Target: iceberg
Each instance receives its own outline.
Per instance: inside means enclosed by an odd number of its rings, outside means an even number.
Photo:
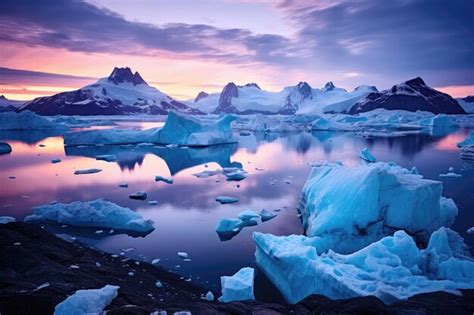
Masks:
[[[216,231],[218,235],[222,242],[223,241],[229,240],[233,237],[239,233],[242,228],[243,222],[242,220],[234,218],[222,218],[224,219],[220,219],[216,227]]]
[[[453,200],[441,197],[442,182],[425,179],[420,175],[414,174],[394,163],[385,163],[381,162],[351,167],[344,166],[337,163],[329,163],[325,162],[314,166],[303,188],[298,207],[298,211],[302,214],[302,220],[306,235],[314,237],[318,253],[326,252],[329,248],[339,253],[350,253],[360,249],[398,230],[404,230],[409,234],[417,237],[417,241],[426,242],[430,234],[442,226],[449,226],[453,223],[458,210]]]
[[[71,315],[94,314],[101,314],[104,310],[112,301],[116,297],[118,293],[119,286],[107,285],[99,289],[79,290],[77,291],[55,307],[54,315]]]
[[[294,235],[288,236],[277,236],[255,232],[253,238],[257,244],[256,257],[257,263],[281,292],[289,303],[295,303],[312,294],[321,294],[333,299],[344,299],[360,296],[376,296],[386,303],[391,303],[417,294],[438,291],[454,292],[458,289],[474,288],[474,260],[469,257],[463,240],[457,233],[446,228],[442,227],[431,235],[427,249],[423,250],[418,249],[414,240],[405,231],[399,231],[349,255],[335,253],[331,250],[326,253],[318,254],[312,238]]]
[[[8,112],[0,113],[0,130],[58,130],[56,131],[66,130],[66,127],[60,124],[54,123],[49,120],[45,118],[35,114],[29,111],[24,111],[19,113],[13,112]]]
[[[222,204],[224,204],[235,203],[239,201],[239,199],[233,197],[225,196],[218,196],[217,198],[216,196],[216,201]]]
[[[236,273],[232,276],[222,276],[221,279],[222,296],[218,300],[225,303],[235,301],[239,301],[254,300],[253,286],[254,284],[254,268],[246,267],[241,269]]]
[[[15,222],[17,220],[13,217],[9,216],[0,216],[0,224],[6,224],[11,222]]]
[[[8,143],[2,142],[0,142],[0,155],[5,154],[11,153],[12,152],[12,148],[11,147]]]
[[[114,203],[101,199],[97,199],[92,201],[78,201],[67,204],[55,203],[57,204],[47,204],[33,208],[33,213],[25,218],[25,222],[43,222],[47,221],[79,227],[98,228],[112,229],[140,233],[149,233],[154,230],[153,221],[144,219],[140,214],[128,208],[122,207]]]
[[[368,148],[363,148],[360,153],[360,158],[369,163],[375,163],[376,161],[376,159],[369,150]]]
[[[106,144],[110,145],[115,144],[133,144],[146,143],[170,145],[191,146],[198,147],[222,144],[235,143],[231,129],[230,124],[236,117],[229,115],[220,118],[216,120],[211,118],[197,118],[192,116],[170,112],[168,115],[165,125],[161,128],[155,128],[144,130],[121,130],[117,129],[107,130],[91,130],[67,133],[64,137],[64,145],[69,146]]]

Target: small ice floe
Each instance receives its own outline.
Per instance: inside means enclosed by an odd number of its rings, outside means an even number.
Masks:
[[[11,222],[15,222],[17,220],[13,217],[9,216],[0,216],[0,224],[6,224]]]
[[[75,226],[93,228],[110,228],[139,233],[148,233],[154,230],[153,221],[144,219],[140,214],[128,208],[122,207],[114,203],[101,199],[83,202],[79,201],[68,204],[47,204],[33,208],[33,213],[25,218],[25,222],[42,222],[51,221],[60,224],[68,224]]]
[[[254,287],[254,268],[246,267],[241,269],[236,273],[232,276],[222,276],[221,279],[222,295],[219,299],[220,302],[244,301],[249,300],[254,300],[253,285]]]
[[[11,147],[8,143],[0,142],[0,155],[4,154],[8,154],[8,153],[12,152],[12,148]]]
[[[124,183],[126,182],[122,183],[118,183],[120,184],[118,186],[122,188],[128,188],[128,183]]]
[[[16,242],[12,244],[15,246],[21,246],[21,242]]]
[[[50,286],[50,283],[48,282],[46,282],[42,284],[35,288],[33,291],[38,291],[42,289]]]
[[[131,199],[138,200],[146,200],[147,198],[147,193],[143,191],[138,191],[140,192],[136,192],[129,195],[130,200]]]
[[[134,272],[128,272],[129,277],[130,276],[134,276]]]
[[[61,159],[57,158],[59,159],[52,159],[51,162],[52,164],[56,164],[61,162]]]
[[[454,172],[454,167],[450,166],[448,170],[450,172]]]
[[[98,267],[101,267],[101,264],[98,262],[97,262],[94,264]]]
[[[171,178],[169,178],[161,176],[155,176],[155,180],[156,182],[160,181],[164,182],[168,184],[172,184],[173,183],[173,179]]]
[[[218,196],[217,198],[216,196],[216,201],[222,204],[224,204],[235,203],[239,201],[239,199],[233,197],[225,196]]]
[[[263,222],[268,221],[276,217],[277,215],[263,208],[259,214],[262,221]]]
[[[214,301],[215,298],[213,293],[210,291],[209,290],[205,296],[205,299],[208,301]]]
[[[375,157],[373,155],[369,150],[369,149],[365,147],[365,148],[362,149],[359,156],[360,156],[361,159],[369,163],[375,163],[377,161]]]
[[[261,216],[254,211],[252,210],[246,210],[244,211],[243,211],[238,214],[238,218],[244,221],[257,219]]]
[[[70,265],[69,268],[72,269],[79,269],[81,268],[77,265]]]
[[[95,160],[100,160],[109,162],[113,162],[117,161],[117,157],[114,155],[99,155],[95,157],[97,159]]]
[[[117,295],[119,286],[107,285],[100,289],[78,290],[72,295],[68,297],[62,302],[56,305],[54,315],[64,315],[87,314],[101,314],[103,311],[112,301]]]
[[[234,236],[239,233],[242,228],[243,221],[239,219],[233,218],[222,218],[218,223],[216,227],[216,231],[219,236],[221,240],[229,240]]]
[[[469,234],[474,234],[474,226],[470,228],[467,230],[468,235]]]
[[[206,170],[199,173],[191,174],[194,176],[198,178],[206,178],[214,176],[223,173],[219,170],[212,171]]]
[[[162,288],[163,286],[162,282],[158,280],[157,280],[155,284],[156,287],[158,288]]]
[[[148,201],[148,204],[151,205],[157,205],[158,203],[159,202],[155,200],[152,200]]]
[[[102,170],[103,169],[91,168],[89,169],[85,169],[77,170],[74,172],[74,176],[75,175],[92,174],[101,172]]]
[[[243,169],[239,168],[223,168],[223,172],[227,179],[227,181],[240,181],[246,178],[246,173]]]
[[[177,254],[180,258],[185,259],[189,259],[189,254],[186,252],[178,252]]]
[[[169,144],[164,147],[168,148],[179,148],[179,145],[177,144]]]
[[[453,172],[449,172],[444,174],[439,174],[439,177],[446,178],[458,178],[463,177],[461,176],[463,175],[459,174]]]
[[[160,260],[158,257],[157,259],[153,259],[151,263],[151,264],[155,265],[159,263],[160,261]]]

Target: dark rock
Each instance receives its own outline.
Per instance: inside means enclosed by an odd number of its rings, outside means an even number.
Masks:
[[[238,88],[235,83],[231,82],[224,87],[224,88],[220,95],[219,100],[218,106],[216,108],[213,113],[215,114],[226,113],[237,113],[237,109],[232,104],[232,98],[234,98],[238,97]]]
[[[258,89],[262,89],[258,86],[258,84],[253,82],[251,83],[249,83],[245,84],[245,87],[254,87]]]
[[[0,142],[0,155],[5,154],[11,153],[12,152],[12,148],[11,147],[8,143],[2,142]]]
[[[427,111],[436,114],[444,113],[445,114],[466,114],[463,108],[449,95],[436,90],[426,85],[420,77],[416,78],[394,86],[389,90],[371,93],[361,100],[352,106],[348,113],[353,114],[370,111],[379,108],[383,108],[389,110],[423,111]]]
[[[209,94],[203,91],[201,91],[201,93],[200,91],[194,100],[194,103],[198,102],[201,99],[205,98],[209,96]]]
[[[143,84],[147,85],[147,84],[142,78],[138,72],[132,73],[131,69],[129,67],[121,68],[115,67],[111,74],[108,78],[108,80],[116,84],[127,82],[135,84],[133,85]]]
[[[470,95],[464,98],[461,98],[462,101],[469,103],[473,103],[474,101],[474,95]]]
[[[332,81],[330,81],[326,83],[323,89],[325,91],[330,91],[335,89],[335,86]]]

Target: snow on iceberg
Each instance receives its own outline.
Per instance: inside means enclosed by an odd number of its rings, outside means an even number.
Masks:
[[[253,285],[254,287],[254,268],[246,267],[241,269],[236,273],[232,276],[222,276],[221,279],[222,295],[218,300],[225,303],[235,301],[239,301],[254,300]]]
[[[154,230],[153,221],[144,219],[140,214],[128,208],[122,207],[114,203],[101,199],[97,199],[92,201],[78,201],[67,204],[55,203],[57,204],[47,204],[33,208],[33,213],[25,218],[25,222],[43,222],[48,221],[55,222],[59,224],[67,224],[72,226],[94,228],[105,228],[140,233],[148,233]]]
[[[421,175],[416,175],[394,163],[377,162],[353,167],[348,167],[335,163],[324,163],[314,166],[307,181],[304,186],[298,207],[298,211],[302,214],[303,226],[308,236],[316,237],[317,249],[318,253],[324,252],[330,249],[340,253],[350,253],[366,246],[397,230],[404,230],[408,233],[417,237],[419,241],[426,242],[430,234],[441,226],[449,226],[453,223],[458,210],[453,201],[442,197],[442,182],[424,179]]]
[[[9,216],[0,216],[0,224],[6,224],[11,222],[15,222],[17,220],[13,217]]]
[[[11,152],[12,152],[12,148],[11,147],[8,143],[0,142],[0,155],[3,154],[7,154]]]
[[[457,233],[446,228],[441,228],[432,234],[427,250],[419,250],[414,240],[403,231],[396,231],[393,236],[387,236],[354,253],[346,255],[336,253],[332,251],[318,255],[313,238],[295,235],[287,236],[277,236],[255,232],[253,238],[257,244],[256,257],[257,263],[282,293],[289,303],[295,303],[312,294],[321,294],[333,299],[344,299],[360,296],[376,296],[386,303],[391,303],[400,299],[405,299],[416,294],[438,291],[452,292],[458,289],[474,288],[474,262],[468,255],[462,239]]]
[[[119,286],[107,285],[99,289],[79,290],[77,291],[55,307],[54,315],[71,315],[94,314],[101,314],[103,311],[112,301],[116,297],[118,293]]]
[[[228,115],[217,120],[203,117],[199,118],[187,115],[170,112],[165,124],[162,128],[155,128],[144,130],[91,130],[78,132],[68,133],[64,136],[64,143],[69,146],[103,144],[135,144],[139,143],[172,144],[186,146],[207,146],[221,144],[235,143],[231,129],[230,124],[236,117]]]
[[[374,163],[376,162],[376,158],[373,155],[369,150],[368,148],[363,148],[360,153],[360,158],[369,163]]]
[[[51,121],[45,118],[28,111],[18,113],[14,112],[8,112],[0,113],[0,130],[39,130],[37,129],[46,130],[63,130],[67,129],[63,125],[51,122]]]

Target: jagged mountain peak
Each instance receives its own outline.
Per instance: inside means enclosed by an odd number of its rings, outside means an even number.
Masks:
[[[0,99],[3,100],[7,100],[7,99],[4,95],[0,95]]]
[[[254,87],[258,89],[261,89],[257,83],[251,82],[252,83],[248,83],[243,86],[247,87]]]
[[[326,83],[324,87],[324,91],[330,91],[335,89],[335,86],[333,82],[331,81],[330,81]]]
[[[120,67],[115,67],[112,72],[110,76],[109,75],[108,80],[116,84],[127,82],[135,84],[133,85],[143,84],[147,85],[147,84],[143,79],[138,72],[132,73],[131,69],[129,67],[125,67],[119,68]]]
[[[414,86],[418,86],[427,85],[421,77],[416,77],[416,78],[409,80],[403,83],[407,84],[405,85]]]
[[[194,103],[198,102],[201,99],[205,98],[209,96],[209,94],[203,91],[200,91],[194,100]]]

